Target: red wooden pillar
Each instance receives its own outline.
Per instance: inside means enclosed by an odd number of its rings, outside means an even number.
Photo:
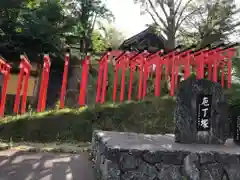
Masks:
[[[228,78],[227,87],[230,88],[231,88],[232,78],[232,62],[230,58],[229,57],[227,62],[228,68],[228,75],[227,80]]]
[[[236,49],[234,48],[230,48],[226,50],[227,54],[227,64],[228,68],[227,66],[228,70],[227,85],[228,88],[231,88],[232,78],[231,80],[232,76],[232,58],[236,52]]]
[[[169,59],[165,59],[165,64],[164,62],[165,66],[165,80],[168,81],[169,79],[168,74],[169,76],[170,63]]]
[[[223,62],[221,65],[221,84],[222,88],[224,88],[225,74],[224,69],[225,71],[224,64]]]
[[[102,80],[103,72],[102,73],[103,69],[103,64],[102,66],[101,61],[99,65],[98,75],[97,86],[96,99],[96,103],[99,103],[101,95]]]
[[[203,79],[204,77],[204,64],[205,58],[203,53],[202,52],[199,56],[197,62],[198,60],[197,64],[198,62],[198,69],[197,70],[198,74],[197,75],[198,79]]]
[[[180,61],[179,56],[175,56],[175,63],[176,61],[175,66],[175,75],[174,78],[175,76],[174,82],[175,80],[174,84],[175,82],[175,88],[179,87],[178,86],[179,73],[180,65]]]
[[[150,64],[146,63],[144,65],[143,71],[144,69],[143,76],[144,76],[143,79],[143,83],[142,98],[144,98],[146,96],[147,92],[147,85],[148,77],[149,65]]]
[[[47,92],[48,84],[50,69],[51,64],[49,55],[44,55],[44,61],[42,73],[42,77],[41,82],[40,89],[38,102],[37,109],[38,112],[41,112],[45,110],[46,102]]]
[[[217,78],[218,74],[218,66],[217,61],[215,58],[213,61],[213,82],[217,82],[218,80],[218,76]]]
[[[22,92],[22,96],[21,109],[21,113],[25,113],[26,109],[27,93],[28,85],[28,81],[30,76],[31,66],[29,61],[27,57],[28,56],[22,55],[20,56],[21,60],[20,67],[20,72],[18,78],[18,85],[16,94],[15,99],[14,108],[14,112],[17,113],[19,112],[19,107],[21,95],[21,91]],[[22,91],[23,89],[23,93]]]
[[[21,108],[21,112],[22,114],[26,112],[26,104],[27,98],[28,84],[29,76],[29,72],[25,74],[24,85],[23,90],[22,101]]]
[[[129,102],[130,101],[132,97],[132,91],[133,79],[135,71],[135,67],[136,68],[134,64],[130,65],[130,75],[129,82],[128,97]]]
[[[6,96],[8,81],[9,79],[11,66],[9,65],[1,59],[1,70],[0,68],[2,75],[3,73],[3,80],[2,91],[1,96],[0,111],[0,116],[4,116],[5,106],[6,100]]]
[[[44,69],[46,67],[43,67],[42,71],[41,82],[39,92],[38,102],[37,107],[37,112],[41,112],[41,108],[42,104],[43,94],[44,84],[43,83],[45,80],[46,79]]]
[[[162,70],[162,66],[161,61],[158,61],[157,59],[156,64],[156,71],[155,86],[155,96],[158,97],[160,96],[161,84]]]
[[[107,88],[102,88],[107,85],[106,84],[107,82],[105,82],[104,84],[105,79],[107,81],[108,69],[108,59],[110,54],[109,52],[107,53],[100,59],[99,64],[98,76],[97,85],[96,99],[96,103],[102,102],[102,101],[104,102],[105,101],[105,97],[101,97],[103,96],[103,89],[107,90],[105,89]],[[105,91],[104,93],[106,93]]]
[[[47,54],[44,58],[46,62],[46,69],[45,74],[46,72],[45,76],[46,74],[46,79],[44,83],[44,88],[45,86],[43,96],[42,107],[41,111],[44,111],[46,106],[47,95],[48,85],[49,80],[50,66],[51,65],[50,58]]]
[[[116,102],[117,89],[118,83],[118,74],[119,70],[118,72],[119,68],[119,66],[117,63],[115,67],[114,78],[113,89],[113,93],[112,98],[113,102]]]
[[[175,64],[175,60],[173,57],[171,61],[172,62],[171,65],[172,70],[171,73],[171,80],[170,84],[171,82],[170,91],[170,96],[174,96],[175,84],[174,80],[175,82],[175,67],[176,69]]]
[[[104,64],[103,77],[102,89],[101,98],[101,103],[103,104],[105,101],[107,88],[108,74],[108,57],[109,57],[107,54],[107,58],[106,56]]]
[[[22,86],[23,79],[24,73],[24,68],[21,63],[20,65],[20,72],[18,76],[18,80],[17,89],[15,97],[14,110],[14,111],[17,115],[19,111],[20,98]]]
[[[190,76],[191,72],[191,64],[190,66],[191,62],[190,64],[191,60],[191,56],[192,55],[188,54],[184,62],[184,80],[185,80]]]
[[[138,90],[138,100],[141,100],[142,98],[142,92],[143,78],[143,73],[144,63],[142,58],[142,61],[140,63],[140,67],[138,68],[139,74]]]
[[[86,100],[87,84],[89,71],[90,57],[91,56],[87,55],[83,62],[82,67],[82,75],[80,87],[79,103],[80,106],[85,106],[86,104]]]
[[[212,66],[212,62],[209,62],[208,65],[208,79],[211,80],[212,80],[212,73],[213,69]]]
[[[123,64],[121,66],[121,82],[120,97],[120,102],[124,101],[125,86],[125,81],[126,67],[126,66],[124,61]]]
[[[48,84],[49,80],[49,76],[50,66],[49,68],[47,64],[47,67],[45,73],[46,78],[44,84],[44,88],[45,86],[43,93],[42,103],[41,112],[43,112],[44,111],[46,107],[47,96]]]
[[[60,107],[61,109],[64,108],[65,96],[66,95],[67,81],[68,76],[69,62],[70,57],[69,53],[66,53],[65,56],[64,70],[62,84],[60,98]]]

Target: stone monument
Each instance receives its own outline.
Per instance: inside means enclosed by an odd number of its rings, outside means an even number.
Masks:
[[[175,142],[189,144],[193,143],[204,144],[224,144],[229,135],[228,105],[227,101],[223,93],[223,90],[220,84],[213,82],[209,80],[203,79],[198,80],[195,76],[190,76],[189,78],[181,83],[176,99],[176,106],[174,114],[175,126]]]
[[[175,136],[172,134],[157,134],[153,135],[147,134],[140,134],[128,132],[114,132],[97,130],[93,132],[91,157],[93,163],[93,167],[97,180],[192,180],[240,180],[240,163],[239,146],[235,144],[232,140],[226,140],[229,136],[228,106],[221,87],[219,84],[204,79],[198,80],[193,76],[182,82],[177,96],[175,113],[174,113],[176,125]]]

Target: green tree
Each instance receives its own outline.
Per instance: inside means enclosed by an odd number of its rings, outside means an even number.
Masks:
[[[19,59],[19,53],[25,52],[29,56],[33,55],[34,57],[31,59],[35,59],[39,53],[48,52],[54,55],[59,55],[63,48],[62,41],[65,31],[71,31],[72,25],[74,22],[72,17],[66,15],[63,8],[62,4],[58,1],[38,1],[40,2],[28,0],[24,1],[17,1],[11,2],[14,4],[0,4],[1,10],[0,23],[1,21],[0,27],[2,31],[0,38],[1,38],[0,50],[6,54],[10,54],[13,52],[18,55]]]
[[[74,25],[74,19],[71,17],[66,15],[63,8],[61,3],[57,1],[48,1],[46,2],[40,2],[38,6],[30,11],[29,10],[22,13],[22,31],[21,35],[26,37],[30,37],[30,44],[32,39],[36,42],[38,42],[39,46],[34,52],[44,52],[59,53],[62,51],[63,47],[64,33],[68,32],[72,30],[72,25]],[[26,47],[26,44],[23,45]],[[38,43],[33,43],[36,44]]]
[[[187,44],[194,43],[199,45],[199,47],[203,47],[209,44],[219,43],[224,42],[229,42],[229,36],[235,34],[240,24],[240,22],[238,18],[239,14],[239,9],[237,8],[234,0],[201,0],[191,4],[191,7],[187,10],[192,11],[193,9],[200,8],[194,15],[188,17],[180,28],[181,40]]]
[[[201,38],[201,46],[212,42],[221,39],[226,39],[227,35],[232,33],[232,32],[239,23],[233,20],[239,11],[236,7],[236,4],[234,0],[198,0],[194,1],[192,0],[188,0],[184,2],[184,0],[134,0],[134,2],[141,4],[142,9],[142,13],[146,13],[151,16],[155,27],[164,35],[167,39],[166,47],[170,49],[175,48],[177,40],[183,41],[190,43],[197,42],[194,40],[198,39],[197,43]],[[187,36],[192,38],[182,38]]]
[[[92,42],[92,34],[97,23],[101,23],[102,19],[109,20],[113,20],[113,16],[110,10],[106,6],[102,0],[67,0],[65,3],[66,10],[70,15],[76,19],[77,24],[74,29],[74,32],[66,39],[70,43],[74,43],[79,45],[80,53],[80,57],[73,57],[70,64],[72,68],[70,68],[71,74],[68,85],[68,90],[67,95],[68,103],[67,101],[68,106],[72,106],[73,107],[77,106],[79,91],[79,85],[81,77],[81,73],[80,69],[81,65],[81,61],[86,55],[93,47]]]
[[[152,19],[155,27],[160,31],[162,35],[166,37],[167,40],[166,45],[167,48],[172,49],[175,47],[179,29],[186,19],[194,14],[198,11],[198,8],[193,10],[189,12],[187,11],[193,1],[194,0],[188,0],[184,2],[184,0],[134,0],[134,2],[140,4],[142,8],[142,14],[149,14]]]
[[[1,41],[0,48],[2,52],[3,52],[10,48],[14,51],[15,45],[17,44],[15,41],[14,35],[17,33],[16,30],[17,22],[21,8],[23,8],[23,6],[25,2],[24,0],[12,1],[14,0],[10,0],[8,1],[0,1],[0,31],[1,29],[0,40]]]
[[[104,36],[106,42],[108,47],[112,48],[113,49],[118,49],[122,42],[124,41],[125,37],[122,32],[121,32],[113,26],[110,25],[103,28]]]
[[[106,50],[107,48],[106,40],[104,38],[99,31],[95,30],[94,32],[93,30],[92,37],[91,41],[92,39],[93,52],[102,52]]]
[[[101,24],[101,21],[104,20],[113,21],[114,17],[111,11],[107,8],[105,3],[101,0],[67,0],[65,4],[65,8],[66,7],[68,12],[75,18],[77,23],[76,24],[75,29],[72,35],[72,40],[68,39],[70,43],[78,43],[80,47],[80,52],[84,54],[84,57],[88,50],[92,48],[91,39],[92,34],[96,25],[97,24]]]

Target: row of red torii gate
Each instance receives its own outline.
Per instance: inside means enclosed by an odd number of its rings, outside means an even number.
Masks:
[[[173,96],[177,86],[179,73],[182,68],[184,73],[183,78],[185,79],[192,74],[190,72],[195,72],[198,79],[207,78],[215,82],[218,82],[219,72],[221,75],[221,83],[222,87],[230,88],[231,86],[232,59],[236,51],[237,44],[236,44],[225,47],[220,46],[213,48],[204,48],[196,51],[191,48],[184,50],[177,48],[170,52],[166,53],[162,50],[152,53],[146,51],[142,52],[126,51],[115,50],[107,52],[100,58],[99,63],[98,76],[96,92],[96,103],[104,103],[106,96],[108,76],[108,68],[110,59],[114,60],[115,68],[112,97],[113,102],[116,102],[117,98],[118,76],[120,69],[121,71],[120,96],[120,102],[124,101],[125,87],[125,78],[127,69],[131,70],[128,85],[128,100],[132,100],[132,90],[134,74],[135,72],[139,73],[137,99],[139,100],[143,99],[147,94],[147,83],[150,73],[155,73],[155,79],[154,84],[155,86],[154,91],[155,96],[160,96],[160,83],[163,78],[163,72],[164,74],[165,80],[170,80],[170,95]],[[28,82],[30,76],[31,64],[26,55],[21,55],[20,70],[18,77],[18,82],[15,99],[14,108],[14,113],[21,113],[22,114],[26,112],[26,106]],[[49,55],[44,55],[43,61],[43,67],[40,87],[37,108],[37,112],[41,112],[45,110],[46,106],[47,90],[51,65],[51,61]],[[91,62],[91,58],[88,54],[82,62],[82,67],[79,100],[79,105],[84,106],[86,102],[87,88],[90,60]],[[0,116],[4,116],[7,86],[11,70],[11,66],[2,58],[0,61],[0,71],[4,77],[1,95],[0,110]],[[70,53],[66,53],[60,97],[60,108],[64,108],[64,104],[66,92],[70,57]],[[20,98],[22,98],[21,105],[20,104]],[[225,80],[227,80],[227,84],[225,84]]]

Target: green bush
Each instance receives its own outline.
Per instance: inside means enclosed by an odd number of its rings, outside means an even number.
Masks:
[[[227,97],[229,104],[229,115],[230,117],[235,119],[238,116],[240,116],[240,88],[240,84],[232,84],[232,85],[231,89],[225,90],[225,93]]]
[[[162,97],[160,98],[148,99],[138,102],[126,102],[122,104],[112,104],[102,105],[75,110],[71,109],[55,110],[42,113],[27,114],[22,116],[13,116],[2,119],[0,126],[0,138],[4,141],[8,141],[11,139],[15,141],[50,142],[55,141],[90,141],[93,129],[97,129],[121,131],[126,131],[142,133],[148,133],[152,134],[157,133],[168,133],[173,132],[174,125],[173,120],[173,111],[175,103],[174,99],[169,97]]]
[[[54,110],[42,113],[36,113],[19,116],[12,116],[4,118],[0,122],[0,139],[4,141],[9,141],[10,139],[14,141],[48,142],[58,141],[62,142],[75,141],[91,141],[91,137],[93,129],[124,131],[153,134],[160,133],[172,133],[174,129],[173,114],[175,103],[174,98],[164,96],[159,98],[152,98],[137,102],[125,102],[121,104],[113,104],[95,105],[91,107],[78,109],[72,109]],[[230,90],[224,90],[229,102],[230,112],[230,116],[236,116],[240,109],[240,86],[234,85]]]

